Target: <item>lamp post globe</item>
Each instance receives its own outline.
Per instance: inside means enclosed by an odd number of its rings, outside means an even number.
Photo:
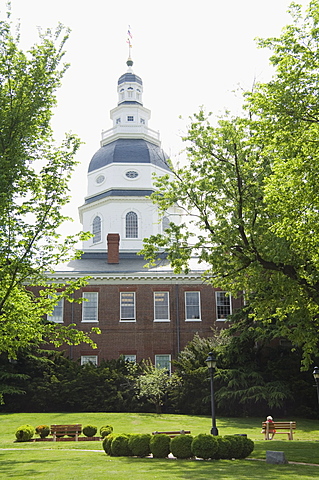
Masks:
[[[209,352],[206,362],[210,374],[211,396],[211,405],[212,423],[211,434],[215,436],[218,436],[218,430],[216,424],[215,410],[214,389],[214,373],[216,365],[216,359],[213,354],[212,352]]]

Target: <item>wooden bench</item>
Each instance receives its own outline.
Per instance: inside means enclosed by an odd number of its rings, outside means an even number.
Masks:
[[[188,434],[192,433],[188,430],[181,430],[177,431],[156,431],[151,433],[154,435],[161,434],[165,434],[171,436],[169,437],[173,438],[178,435],[183,434]]]
[[[267,422],[262,422],[262,432],[264,435],[265,440],[270,440],[269,435],[273,433],[272,431],[273,429],[276,431],[273,435],[283,434],[287,434],[289,440],[293,440],[293,433],[295,432],[296,428],[296,422],[294,421],[290,421],[286,422],[275,422],[271,423]]]
[[[50,429],[51,431],[51,435],[53,435],[53,441],[57,441],[57,438],[62,437],[66,435],[67,436],[74,437],[74,441],[78,441],[78,438],[82,431],[82,425],[80,424],[70,424],[68,425],[51,425]]]

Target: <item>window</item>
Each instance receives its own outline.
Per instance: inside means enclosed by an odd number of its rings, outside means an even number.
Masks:
[[[140,118],[140,123],[144,125],[145,125],[145,119],[144,118]]]
[[[226,293],[227,292],[222,292],[218,291],[217,293],[216,291],[216,300],[217,316],[217,320],[223,320],[223,321],[227,320],[227,317],[232,313],[231,304],[231,296]]]
[[[165,232],[169,227],[170,222],[168,217],[164,216],[166,217],[163,217],[162,222],[162,231]]]
[[[104,182],[105,178],[105,176],[103,175],[99,175],[96,179],[96,183],[98,184],[102,184]]]
[[[92,226],[92,232],[94,236],[93,238],[93,242],[94,244],[97,243],[101,241],[101,220],[100,216],[96,216],[93,221]]]
[[[89,364],[90,363],[96,366],[97,366],[98,362],[98,357],[95,355],[83,355],[85,356],[81,356],[81,365]]]
[[[171,372],[171,355],[167,354],[162,354],[160,355],[155,355],[155,367],[161,369],[166,369],[170,374]]]
[[[200,292],[185,292],[185,306],[186,320],[200,320],[201,317],[200,312]]]
[[[127,115],[127,121],[129,122],[133,122],[134,120],[134,116],[129,115],[128,117]]]
[[[84,300],[82,303],[82,322],[97,322],[98,320],[98,292],[83,292],[82,296]]]
[[[121,122],[121,118],[117,118],[116,120],[116,124],[120,124]]]
[[[120,315],[121,313],[121,321],[135,321],[135,292],[121,292],[120,294],[121,310]]]
[[[136,213],[131,211],[126,214],[126,226],[125,224],[126,232],[126,238],[138,238],[138,217]]]
[[[125,173],[126,177],[130,179],[134,179],[138,177],[138,172],[131,170],[129,171],[128,171]]]
[[[154,320],[157,321],[169,321],[169,292],[154,292]]]
[[[136,355],[130,355],[130,354],[128,355],[124,354],[124,360],[128,362],[131,362],[136,363]]]
[[[47,320],[52,321],[58,323],[62,323],[63,321],[64,301],[64,300],[62,297],[54,307],[53,311],[51,315],[47,315]]]

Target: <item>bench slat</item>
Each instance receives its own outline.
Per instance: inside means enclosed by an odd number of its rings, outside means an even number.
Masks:
[[[265,440],[269,440],[269,433],[273,433],[275,435],[276,433],[281,434],[287,434],[289,440],[293,440],[293,434],[296,429],[296,424],[295,420],[290,422],[262,422],[262,432],[265,436]],[[279,432],[278,430],[286,430],[285,432],[283,431]],[[275,432],[272,431],[275,430]]]
[[[153,435],[160,434],[164,434],[168,435],[172,438],[178,435],[183,434],[189,434],[191,433],[190,430],[180,430],[178,431],[158,431],[152,432]]]
[[[62,435],[62,436],[66,435],[70,436],[74,436],[76,441],[78,440],[79,433],[80,435],[82,431],[82,425],[80,424],[70,424],[68,425],[51,425],[50,429],[53,436],[53,441],[56,441],[57,437],[58,436]]]

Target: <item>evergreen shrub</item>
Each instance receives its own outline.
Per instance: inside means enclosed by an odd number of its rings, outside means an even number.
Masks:
[[[170,438],[168,435],[164,434],[156,434],[151,437],[150,442],[150,448],[154,458],[165,458],[169,455],[170,451]]]
[[[82,431],[85,436],[90,437],[94,437],[97,431],[97,427],[92,425],[87,425],[85,426],[84,426]]]
[[[194,438],[192,442],[192,452],[194,456],[205,459],[211,459],[218,458],[218,443],[217,438],[212,435],[206,434],[200,434]]]
[[[47,425],[38,425],[35,430],[38,435],[42,438],[44,438],[48,436],[50,432],[50,427]]]
[[[100,435],[103,439],[104,438],[113,432],[113,427],[109,425],[105,425],[100,428]]]
[[[111,455],[114,456],[130,456],[133,454],[132,453],[129,446],[129,439],[130,435],[128,434],[117,434],[119,435],[115,435],[111,443]]]
[[[254,449],[254,442],[246,437],[245,436],[235,435],[224,436],[229,441],[230,441],[231,446],[230,447],[230,458],[242,459],[247,457]]]
[[[218,444],[218,455],[219,459],[230,459],[232,458],[230,454],[231,452],[231,445],[230,441],[226,438],[218,436],[216,437]]]
[[[171,439],[170,444],[171,453],[177,458],[184,459],[190,458],[193,456],[191,447],[193,439],[193,436],[189,435],[181,434]]]
[[[151,452],[150,447],[150,443],[151,435],[149,434],[131,434],[129,440],[129,447],[131,451],[133,456],[144,457],[150,455]]]
[[[15,434],[17,441],[23,442],[24,441],[29,441],[33,437],[35,432],[34,428],[30,425],[26,424],[27,425],[23,425],[18,428]]]
[[[106,454],[111,455],[112,455],[111,446],[113,439],[115,436],[114,434],[110,434],[104,438],[102,442],[102,446]]]

